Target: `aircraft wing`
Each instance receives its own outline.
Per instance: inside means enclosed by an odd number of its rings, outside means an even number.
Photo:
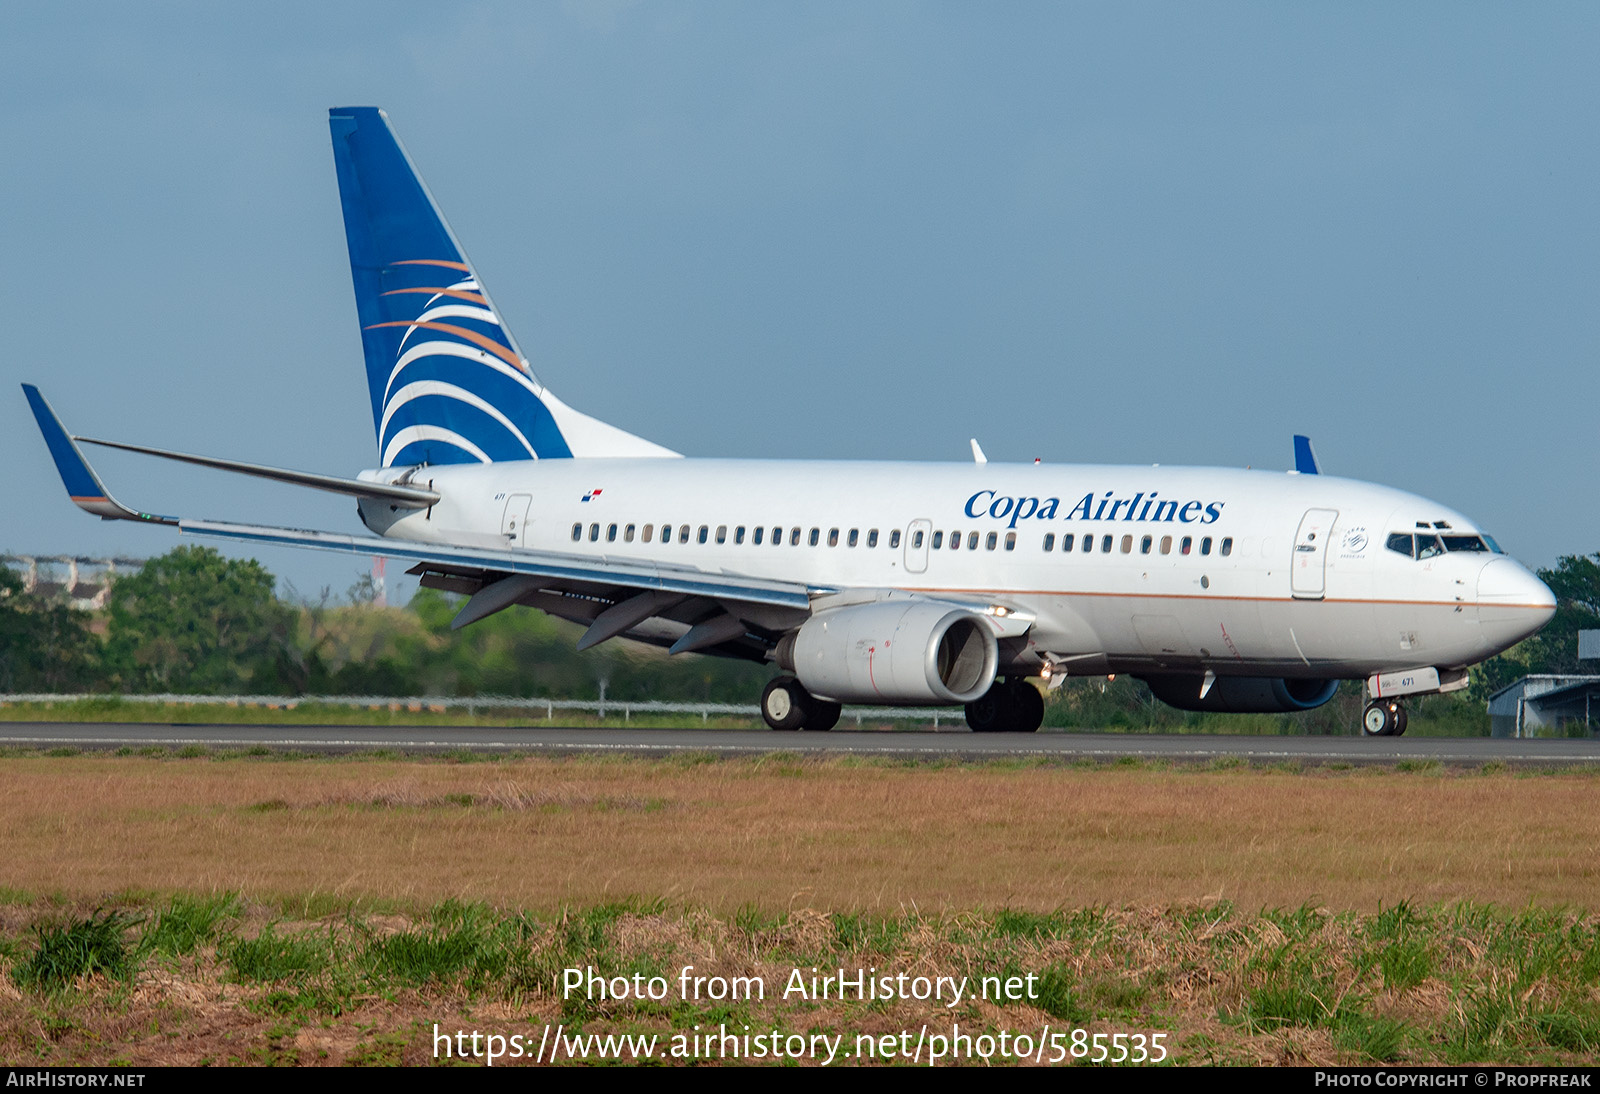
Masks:
[[[153,515],[124,506],[109,494],[69,433],[33,384],[23,388],[72,502],[99,517],[177,526],[181,534],[407,560],[424,585],[470,596],[451,626],[459,628],[517,603],[531,606],[588,626],[578,645],[584,649],[619,635],[670,647],[673,652],[703,651],[761,660],[777,635],[809,616],[812,590],[799,584],[628,560],[501,547],[445,544]],[[311,476],[204,458],[188,460],[255,474],[265,470],[298,484],[353,493],[369,484]],[[155,449],[149,455],[175,456]]]

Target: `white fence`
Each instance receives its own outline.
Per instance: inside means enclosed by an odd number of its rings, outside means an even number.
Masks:
[[[754,704],[694,703],[654,701],[582,700],[496,696],[458,697],[302,696],[291,697],[250,695],[222,696],[179,694],[131,695],[43,694],[0,694],[0,706],[13,703],[49,704],[107,700],[136,704],[215,705],[291,710],[303,704],[381,710],[444,713],[451,710],[465,710],[474,716],[482,711],[529,711],[551,721],[557,711],[594,712],[601,720],[620,714],[625,724],[636,714],[699,714],[706,723],[713,714],[760,719],[760,708]],[[895,720],[925,721],[936,728],[943,724],[965,724],[961,708],[938,707],[904,708],[850,706],[845,708],[840,721],[854,720],[855,724]]]

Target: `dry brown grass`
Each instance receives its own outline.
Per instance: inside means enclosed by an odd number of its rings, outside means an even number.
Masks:
[[[1404,898],[1420,905],[1464,899],[1501,905],[1600,906],[1600,815],[1591,807],[1598,782],[1588,776],[1483,774],[1048,767],[1029,768],[868,765],[780,756],[713,762],[536,758],[477,764],[414,760],[310,761],[84,756],[0,758],[0,887],[85,900],[120,891],[238,891],[255,900],[314,895],[360,904],[422,907],[450,897],[542,911],[639,895],[728,914],[740,908],[904,911],[1153,906],[1229,900],[1244,908],[1318,906],[1370,912]]]

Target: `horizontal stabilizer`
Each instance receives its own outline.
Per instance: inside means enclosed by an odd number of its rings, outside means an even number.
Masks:
[[[387,501],[415,508],[423,508],[436,504],[441,498],[436,491],[414,486],[349,479],[207,456],[191,454],[126,443],[74,436],[75,441],[124,450],[341,494]]]
[[[179,523],[175,518],[139,512],[122,505],[110,495],[36,386],[23,383],[23,389],[53,459],[71,500],[81,509],[107,520],[118,519],[172,525]]]

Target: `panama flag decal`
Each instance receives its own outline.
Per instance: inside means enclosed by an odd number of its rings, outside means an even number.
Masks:
[[[584,495],[581,499],[582,502],[586,503],[599,497],[602,492],[602,490],[598,488],[590,491]]]

